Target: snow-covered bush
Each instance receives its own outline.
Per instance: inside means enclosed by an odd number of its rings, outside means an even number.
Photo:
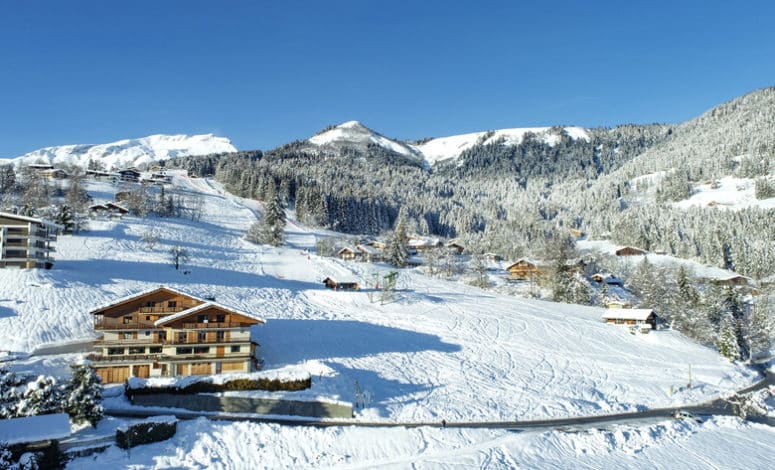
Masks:
[[[138,445],[164,441],[174,436],[176,432],[177,419],[172,416],[157,416],[132,425],[119,427],[116,432],[116,445],[124,450]]]

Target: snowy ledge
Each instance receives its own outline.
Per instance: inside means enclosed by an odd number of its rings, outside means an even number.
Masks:
[[[229,389],[231,383],[253,384],[256,388],[242,388],[238,390],[265,390],[264,385],[268,384],[279,387],[281,391],[299,390],[309,388],[311,383],[311,374],[301,366],[289,366],[284,368],[248,373],[233,373],[204,376],[164,377],[143,379],[134,377],[128,379],[126,387],[127,393],[157,392],[167,390],[185,391],[189,389],[191,393],[202,392],[216,392],[235,391]],[[284,383],[290,387],[285,388]]]

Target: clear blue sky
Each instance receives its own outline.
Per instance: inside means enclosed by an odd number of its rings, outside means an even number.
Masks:
[[[305,138],[327,125],[357,119],[388,136],[411,139],[507,127],[551,125],[611,126],[620,123],[677,122],[696,116],[710,107],[755,89],[775,85],[775,2],[769,1],[551,1],[319,1],[34,1],[0,0],[0,157],[11,157],[45,146],[73,143],[101,143],[158,133],[216,133],[230,138],[239,149],[268,149],[297,138]]]

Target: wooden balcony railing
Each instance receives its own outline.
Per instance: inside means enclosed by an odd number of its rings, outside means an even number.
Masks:
[[[187,329],[218,329],[237,328],[242,326],[242,324],[238,322],[209,322],[207,323],[183,323],[182,328]]]
[[[181,306],[179,307],[141,307],[139,310],[140,313],[176,313],[185,310],[192,307],[185,307]]]
[[[135,329],[138,330],[143,329],[145,330],[154,329],[158,328],[152,323],[148,322],[133,322],[127,323],[104,321],[94,322],[94,328],[97,330],[131,330]]]

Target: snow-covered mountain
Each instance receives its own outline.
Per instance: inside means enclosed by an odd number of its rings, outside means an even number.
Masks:
[[[156,160],[162,160],[182,156],[204,155],[216,153],[234,152],[238,151],[231,143],[229,139],[211,134],[195,135],[163,135],[159,134],[135,139],[127,139],[105,144],[82,144],[48,147],[37,150],[11,160],[15,165],[22,162],[29,163],[44,162],[54,164],[72,164],[86,167],[90,160],[102,162],[107,169],[134,166]]]
[[[567,127],[563,128],[551,127],[516,128],[477,132],[430,139],[418,145],[414,145],[398,140],[388,138],[356,121],[348,121],[324,131],[307,140],[310,144],[323,150],[336,151],[345,146],[366,151],[367,146],[376,145],[416,161],[421,161],[429,166],[441,161],[459,158],[464,151],[478,145],[492,144],[499,142],[503,145],[519,145],[528,133],[536,134],[540,140],[552,145],[560,139],[560,132],[564,131],[572,138],[590,141],[588,130],[578,127]]]
[[[485,145],[500,142],[504,145],[517,145],[522,142],[526,134],[531,133],[535,134],[547,144],[552,145],[560,139],[560,128],[542,127],[533,128],[517,128],[478,132],[430,139],[416,147],[422,154],[427,162],[431,165],[439,161],[459,158],[462,152],[476,145]],[[589,135],[586,129],[578,127],[566,127],[562,129],[572,138],[589,141]]]

